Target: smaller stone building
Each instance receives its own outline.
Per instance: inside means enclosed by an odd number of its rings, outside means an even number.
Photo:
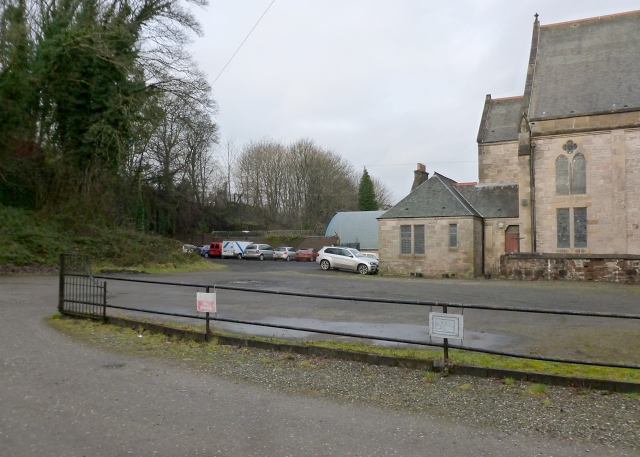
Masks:
[[[432,177],[418,186],[406,197],[379,218],[379,252],[382,272],[394,274],[418,274],[424,276],[454,275],[458,277],[473,277],[499,267],[499,257],[507,250],[518,251],[519,236],[517,228],[518,218],[518,184],[494,184],[458,183],[435,172]]]

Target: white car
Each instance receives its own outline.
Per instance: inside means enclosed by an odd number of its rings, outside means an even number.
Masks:
[[[336,269],[341,269],[353,271],[363,274],[374,274],[378,272],[378,260],[363,256],[357,249],[331,246],[332,247],[324,247],[320,250],[316,261],[323,270]]]
[[[377,260],[379,260],[378,254],[372,253],[362,252],[364,253],[361,253],[362,256],[370,258]]]
[[[281,259],[286,260],[284,261],[289,261],[293,258],[295,258],[295,251],[293,247],[279,247],[275,249],[274,254],[274,260]]]

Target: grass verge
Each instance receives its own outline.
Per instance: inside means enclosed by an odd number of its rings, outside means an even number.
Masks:
[[[48,320],[52,326],[64,332],[87,341],[131,352],[141,352],[161,356],[178,353],[181,357],[188,353],[190,357],[195,357],[207,347],[217,345],[214,334],[214,342],[210,344],[181,341],[158,334],[144,332],[144,338],[140,338],[140,332],[94,321],[68,318],[59,315],[55,315]],[[453,350],[449,350],[450,358],[453,363],[480,366],[492,368],[551,374],[570,377],[577,377],[632,382],[640,382],[640,370],[612,368],[532,360]],[[442,350],[430,348],[425,349],[380,347],[357,343],[324,341],[318,342],[296,342],[299,344],[312,345],[337,349],[400,357],[406,357],[427,360],[442,359]],[[204,333],[204,326],[195,326],[163,322],[153,322],[157,324]],[[290,343],[293,341],[275,338],[250,337],[257,340],[281,343]],[[219,335],[247,338],[247,334],[217,333]],[[171,348],[164,347],[167,340],[172,342]]]

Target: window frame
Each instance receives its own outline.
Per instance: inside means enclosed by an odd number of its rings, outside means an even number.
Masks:
[[[419,255],[424,255],[426,251],[425,250],[425,224],[417,224],[413,226],[413,253]]]
[[[456,223],[450,223],[449,226],[449,240],[448,244],[449,248],[457,248],[458,246],[458,224]]]
[[[403,255],[412,254],[412,239],[413,241],[412,232],[412,225],[400,225],[400,254]]]

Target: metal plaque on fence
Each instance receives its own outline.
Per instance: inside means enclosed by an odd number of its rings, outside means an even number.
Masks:
[[[209,312],[216,313],[216,293],[211,293],[197,292],[197,312]]]
[[[431,312],[429,315],[429,327],[431,336],[434,337],[454,339],[463,339],[463,316],[458,314],[438,313]]]

